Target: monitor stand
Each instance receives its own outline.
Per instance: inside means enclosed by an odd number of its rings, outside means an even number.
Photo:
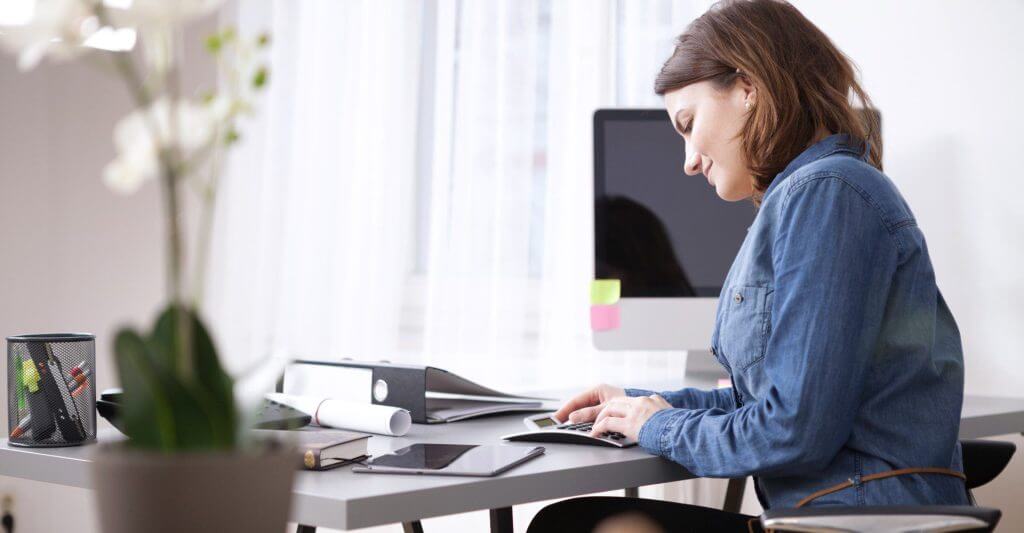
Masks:
[[[688,378],[706,379],[714,385],[718,379],[729,379],[729,375],[716,358],[709,350],[686,350],[685,376]]]

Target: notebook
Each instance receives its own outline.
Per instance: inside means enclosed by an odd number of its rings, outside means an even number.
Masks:
[[[365,459],[367,455],[368,434],[338,430],[330,430],[312,427],[293,431],[271,430],[254,430],[257,434],[270,435],[282,441],[292,443],[300,455],[300,468],[317,471],[326,470]]]

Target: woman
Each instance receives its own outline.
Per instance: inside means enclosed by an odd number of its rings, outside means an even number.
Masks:
[[[654,85],[686,146],[686,174],[703,174],[724,201],[752,200],[759,210],[723,285],[710,348],[731,376],[733,387],[711,391],[687,389],[662,393],[600,385],[570,400],[555,414],[560,420],[595,421],[593,433],[620,432],[637,440],[644,449],[679,463],[698,476],[725,477],[755,476],[757,495],[766,508],[829,505],[967,504],[957,437],[963,386],[962,350],[957,326],[938,289],[922,232],[893,183],[881,171],[882,146],[874,113],[855,109],[849,100],[854,96],[870,111],[870,101],[856,80],[852,64],[823,33],[789,4],[768,0],[722,1],[686,28]],[[626,510],[642,511],[667,528],[747,529],[745,516],[678,504],[640,500],[580,498],[549,507],[540,513],[530,530],[558,524],[558,514],[578,524],[581,516],[603,516]]]

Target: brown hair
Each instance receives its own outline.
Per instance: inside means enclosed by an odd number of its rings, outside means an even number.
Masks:
[[[692,22],[678,38],[674,52],[665,63],[655,81],[655,92],[660,95],[708,79],[719,89],[729,89],[742,75],[756,88],[758,98],[741,132],[744,152],[753,176],[754,202],[757,206],[775,176],[791,161],[810,145],[819,131],[848,134],[861,150],[869,150],[868,162],[881,171],[882,146],[876,110],[856,79],[856,68],[826,35],[791,5],[781,0],[722,0]],[[850,100],[856,97],[864,110],[856,109]]]

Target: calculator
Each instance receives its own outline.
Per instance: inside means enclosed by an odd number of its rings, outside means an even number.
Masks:
[[[606,433],[600,436],[591,436],[590,432],[593,426],[593,422],[577,423],[563,423],[554,418],[553,413],[527,416],[523,423],[530,429],[527,431],[504,436],[503,440],[514,441],[579,444],[624,448],[635,446],[637,442],[618,432]]]

